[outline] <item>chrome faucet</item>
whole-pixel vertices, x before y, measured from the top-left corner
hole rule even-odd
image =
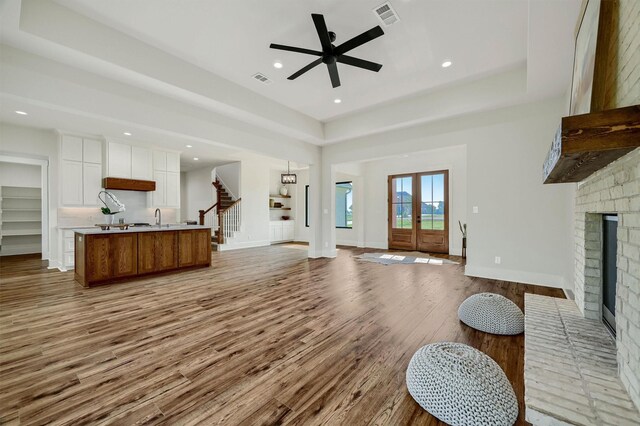
[[[156,208],[154,215],[154,216],[156,219],[156,226],[157,224],[160,229],[162,227],[162,223],[161,210],[158,208]]]

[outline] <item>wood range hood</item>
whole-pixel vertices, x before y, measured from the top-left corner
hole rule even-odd
[[[553,183],[580,182],[595,172],[640,146],[640,105],[626,107],[595,112],[587,114],[563,117],[543,167],[544,184]]]
[[[123,178],[109,177],[104,177],[103,180],[103,189],[119,190],[140,191],[147,192],[156,190],[156,181],[139,180]]]

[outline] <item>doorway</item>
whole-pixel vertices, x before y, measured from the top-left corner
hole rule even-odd
[[[448,190],[448,170],[428,172],[403,174],[388,176],[388,245],[389,249],[412,250],[449,254],[449,213]]]

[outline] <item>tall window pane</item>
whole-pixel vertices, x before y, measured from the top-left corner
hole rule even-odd
[[[391,220],[392,228],[401,228],[412,229],[413,204],[412,183],[413,177],[407,177],[393,178],[392,183],[392,187],[393,191],[392,195],[392,209]]]
[[[305,227],[309,227],[310,220],[309,219],[310,215],[309,202],[309,185],[305,185]]]
[[[353,198],[352,189],[352,182],[338,182],[336,185],[336,191],[335,195],[336,199],[336,228],[352,228],[353,224],[353,217],[352,202]]]

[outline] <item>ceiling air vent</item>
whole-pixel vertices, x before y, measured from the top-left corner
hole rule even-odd
[[[272,80],[271,80],[263,74],[261,73],[256,73],[251,77],[262,83],[267,85],[272,83]]]
[[[391,5],[390,2],[386,2],[375,8],[373,10],[375,14],[380,20],[384,26],[389,26],[401,20]]]

